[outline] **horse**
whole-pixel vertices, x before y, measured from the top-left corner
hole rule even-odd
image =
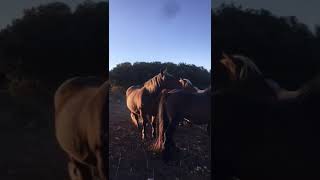
[[[252,65],[253,61],[249,62],[248,58],[239,58],[239,56],[234,56],[224,55],[224,63],[220,62],[228,74],[225,84],[224,89],[214,92],[215,105],[214,116],[215,122],[213,131],[214,133],[214,167],[216,171],[216,175],[226,174],[240,176],[246,179],[277,179],[303,177],[309,174],[311,176],[320,176],[316,173],[319,166],[320,156],[318,153],[320,149],[320,145],[315,142],[320,138],[320,134],[317,128],[320,124],[314,117],[320,116],[317,109],[320,99],[320,75],[312,80],[305,83],[299,88],[293,91],[289,91],[282,87],[274,80],[264,77],[261,71],[257,71],[257,65]],[[246,66],[245,70],[240,70]],[[250,73],[241,73],[241,71]],[[291,173],[295,170],[295,174]]]
[[[183,87],[183,89],[192,93],[202,93],[206,90],[202,90],[195,86],[193,84],[189,79],[183,78],[185,79],[180,78],[180,80],[179,80]]]
[[[156,140],[152,143],[150,148],[154,151],[162,153],[164,161],[167,161],[171,159],[170,154],[172,149],[176,148],[177,149],[173,141],[173,136],[179,122],[181,122],[185,118],[191,121],[192,123],[201,125],[204,124],[208,124],[207,129],[209,134],[210,129],[211,115],[211,86],[201,93],[191,93],[183,89],[166,90],[162,91],[162,92],[159,104],[157,123],[157,136]]]
[[[146,82],[145,82],[143,86],[132,86],[127,89],[126,94],[126,101],[127,107],[130,111],[131,120],[135,127],[137,127],[141,133],[141,139],[145,141],[146,135],[146,126],[148,122],[151,122],[152,128],[152,137],[155,137],[156,132],[155,129],[155,122],[154,120],[157,113],[158,102],[159,100],[159,95],[163,89],[181,89],[182,86],[178,79],[173,76],[167,72],[167,69],[161,69],[159,74],[150,79]]]
[[[219,91],[230,91],[239,95],[245,96],[252,99],[272,102],[278,98],[278,95],[276,89],[276,83],[274,80],[266,78],[256,64],[249,58],[245,56],[241,55],[228,55],[223,52],[223,58],[218,62],[217,67],[221,67],[219,73],[223,74],[228,74],[228,78],[224,78],[223,86],[219,87],[216,87],[216,93],[219,93]],[[236,87],[237,91],[232,90]],[[218,77],[221,74],[217,74]],[[220,71],[224,71],[223,73]],[[219,84],[215,85],[218,86]]]
[[[290,91],[280,86],[277,82],[272,79],[264,77],[261,70],[258,67],[250,58],[240,55],[234,55],[230,56],[224,53],[223,55],[223,59],[220,60],[221,62],[228,70],[230,81],[243,80],[247,81],[251,79],[258,77],[262,77],[259,80],[269,87],[270,88],[265,88],[272,91],[274,93],[272,93],[276,100],[278,100],[282,101],[287,100],[294,99],[299,96],[299,93],[301,93],[300,89],[294,90],[295,91]]]
[[[69,157],[68,169],[71,180],[80,179],[92,179],[97,171],[100,179],[105,180],[107,179],[107,150],[107,131],[105,128],[107,127],[108,109],[108,101],[109,83],[98,78],[94,77],[75,77],[64,82],[56,91],[54,97],[55,125],[55,135],[60,146]]]

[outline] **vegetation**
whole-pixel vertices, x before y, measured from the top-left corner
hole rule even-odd
[[[207,70],[202,67],[198,67],[194,65],[192,65],[181,63],[180,64],[168,63],[153,62],[149,63],[145,62],[137,62],[133,64],[126,62],[117,65],[116,67],[109,72],[109,76],[110,80],[113,85],[122,87],[126,89],[127,88],[133,85],[141,85],[148,80],[159,73],[161,69],[166,67],[168,70],[168,72],[176,77],[186,78],[190,80],[194,85],[200,88],[207,88],[210,84],[211,78],[210,74]]]
[[[298,21],[296,17],[292,16],[288,17],[279,17],[274,15],[268,11],[263,9],[258,10],[241,8],[243,7],[232,4],[223,4],[218,8],[213,10],[212,17],[213,40],[212,49],[213,61],[216,62],[221,56],[222,52],[242,54],[246,55],[254,60],[256,64],[260,67],[265,75],[274,79],[287,88],[296,88],[306,81],[314,77],[319,70],[320,46],[320,26],[316,27],[315,32],[311,31],[306,25]]]
[[[51,3],[25,10],[22,18],[14,20],[10,25],[0,31],[0,73],[4,74],[11,84],[10,88],[21,88],[20,81],[24,86],[29,85],[40,84],[39,87],[47,88],[51,91],[55,89],[60,83],[66,79],[74,76],[91,75],[106,76],[107,72],[108,43],[108,2],[96,2],[86,1],[76,7],[75,11],[72,11],[68,5],[58,2]]]

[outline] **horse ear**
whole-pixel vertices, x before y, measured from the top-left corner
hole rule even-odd
[[[166,69],[162,68],[160,70],[160,74],[163,75],[164,74],[164,70]]]
[[[164,70],[164,73],[167,73],[167,66]]]

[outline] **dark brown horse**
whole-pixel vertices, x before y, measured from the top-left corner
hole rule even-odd
[[[261,71],[253,61],[247,57],[240,55],[231,55],[223,54],[223,58],[219,61],[225,66],[229,75],[229,80],[226,80],[230,82],[243,81],[240,83],[243,83],[250,80],[255,80],[257,81],[252,81],[250,82],[253,86],[257,84],[257,82],[261,81],[261,85],[265,85],[265,90],[269,91],[271,93],[269,95],[273,97],[274,100],[281,101],[288,100],[292,100],[299,96],[300,92],[301,94],[301,89],[298,89],[294,91],[290,91],[280,86],[277,82],[272,79],[264,77]],[[260,93],[264,91],[260,88],[258,93]],[[245,88],[248,89],[250,88]]]
[[[94,172],[97,171],[100,179],[105,180],[107,179],[107,152],[107,132],[106,128],[108,113],[107,105],[108,101],[109,83],[93,77],[76,77],[65,82],[59,87],[54,96],[55,116],[55,127],[56,137],[62,149],[66,152],[69,157],[69,174],[72,180],[77,179],[92,179],[94,176]]]
[[[275,83],[270,82],[275,82],[270,79],[265,78],[261,71],[253,61],[249,58],[245,56],[239,55],[231,55],[223,54],[223,58],[216,65],[220,70],[214,75],[218,77],[225,77],[226,73],[228,78],[223,78],[223,80],[219,79],[215,86],[215,92],[219,94],[219,91],[230,91],[239,95],[245,96],[249,98],[261,101],[267,101],[272,102],[277,99],[277,93],[275,89],[276,88]],[[237,91],[232,90],[237,88]]]
[[[172,90],[170,91],[166,90],[162,92],[161,97],[159,104],[158,116],[157,121],[157,138],[151,147],[155,151],[159,152],[163,152],[163,156],[164,160],[169,160],[172,148],[175,148],[175,145],[173,141],[173,136],[179,122],[181,122],[185,118],[195,124],[208,124],[208,133],[209,133],[211,121],[211,86],[201,93],[191,93],[183,89],[177,90],[179,89]]]
[[[182,88],[182,86],[178,79],[168,73],[166,69],[162,69],[159,74],[155,76],[146,82],[145,82],[143,86],[132,86],[127,89],[126,94],[126,100],[127,106],[131,113],[131,119],[134,125],[141,131],[142,135],[142,140],[144,140],[146,136],[146,126],[149,121],[152,125],[152,136],[154,137],[156,132],[155,131],[155,123],[154,119],[157,113],[157,109],[159,100],[159,96],[160,92],[164,89],[178,89]]]

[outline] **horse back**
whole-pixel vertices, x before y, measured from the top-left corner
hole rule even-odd
[[[211,112],[210,114],[211,108],[211,96],[205,93],[193,93],[187,92],[183,90],[176,90],[174,91],[169,91],[167,95],[166,103],[167,109],[168,114],[172,114],[173,115],[178,113],[179,114],[194,122],[195,124],[199,124],[206,123],[211,119]]]

